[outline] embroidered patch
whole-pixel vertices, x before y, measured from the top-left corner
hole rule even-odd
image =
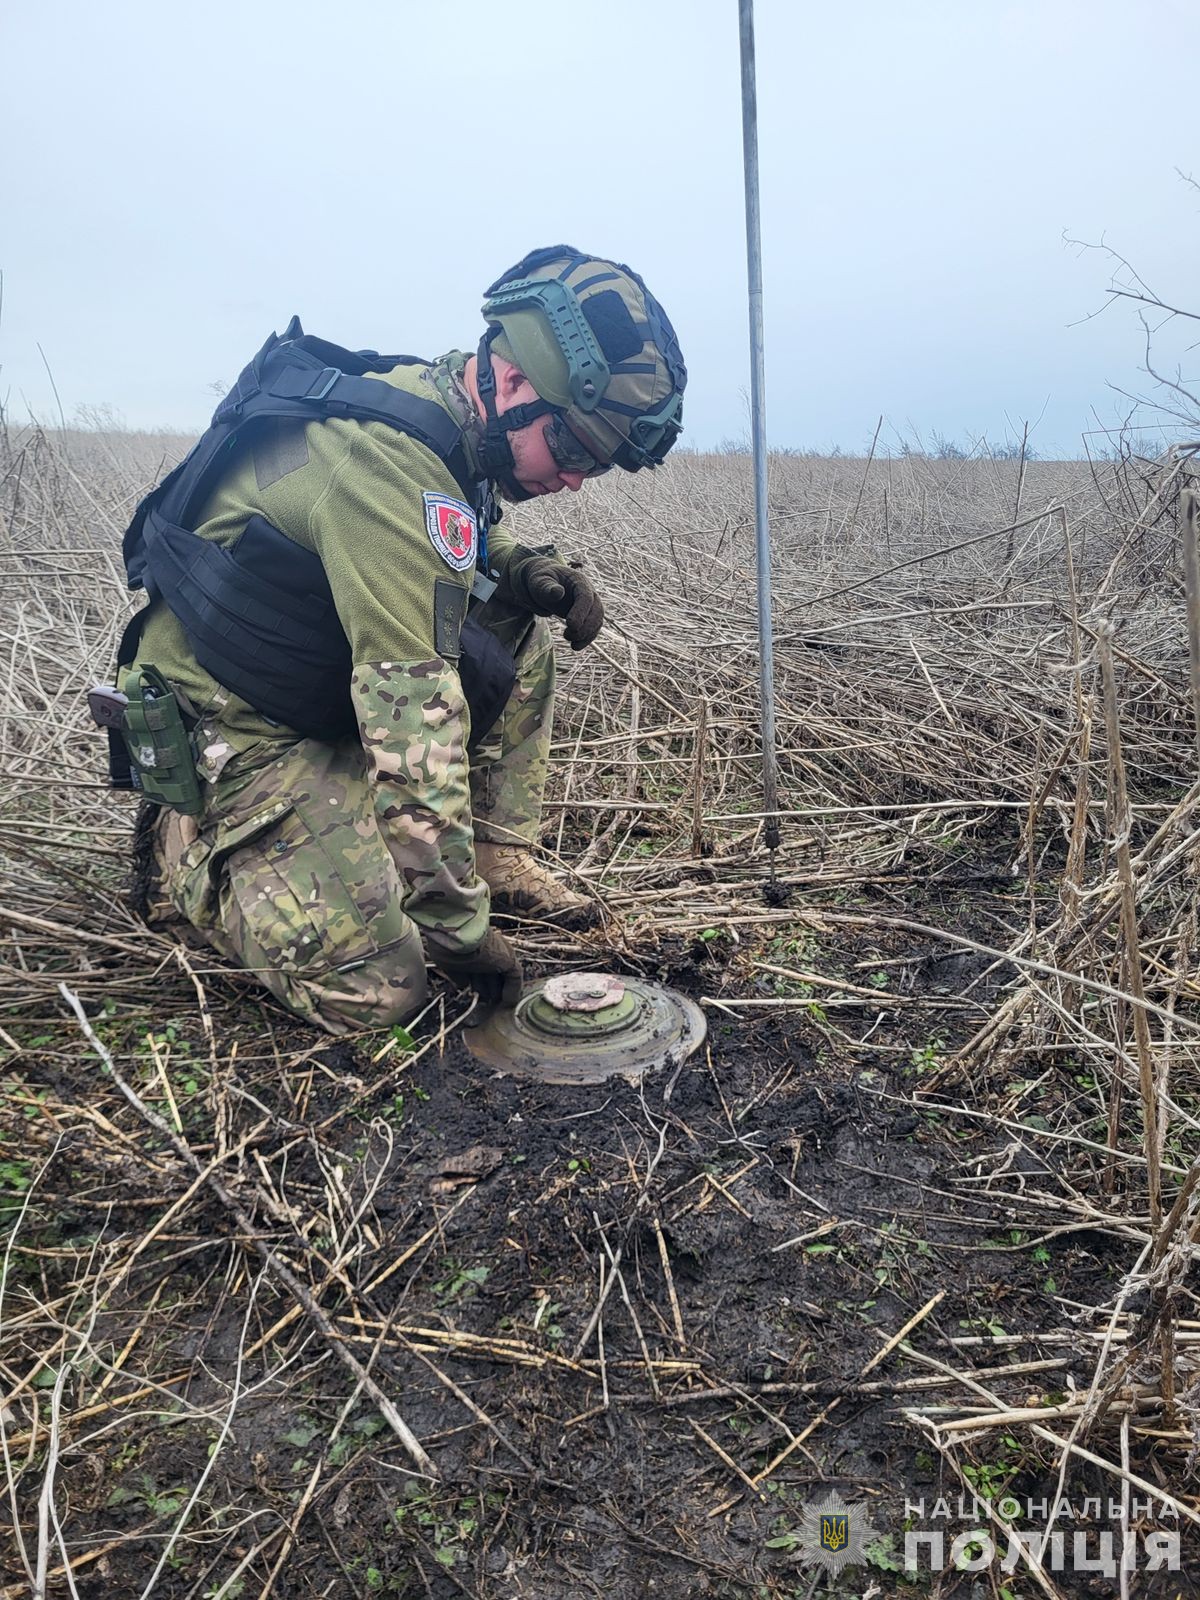
[[[425,492],[423,496],[427,528],[431,542],[435,549],[455,571],[464,571],[475,565],[477,552],[477,525],[474,513],[466,503],[442,494]]]

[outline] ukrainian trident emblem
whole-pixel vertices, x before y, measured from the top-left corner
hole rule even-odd
[[[832,1553],[840,1552],[849,1540],[849,1517],[847,1512],[822,1513],[820,1520],[820,1547]]]
[[[871,1524],[866,1506],[853,1500],[845,1500],[833,1490],[822,1500],[804,1508],[798,1533],[798,1556],[803,1563],[824,1567],[834,1577],[844,1569],[864,1562],[866,1546],[877,1536]]]

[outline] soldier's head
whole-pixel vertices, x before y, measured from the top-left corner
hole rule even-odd
[[[680,433],[686,369],[671,322],[641,279],[626,266],[561,245],[532,252],[488,288],[482,310],[487,324],[473,373],[484,415],[483,463],[512,499],[565,489],[577,490],[585,479],[616,466],[631,472],[660,465]]]

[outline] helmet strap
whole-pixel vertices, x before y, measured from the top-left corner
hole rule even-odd
[[[496,412],[496,384],[491,351],[491,342],[497,330],[493,328],[486,332],[480,342],[477,359],[476,383],[485,414],[485,425],[479,448],[480,461],[488,475],[498,481],[512,500],[522,501],[533,497],[531,492],[522,488],[515,476],[515,465],[509,435],[527,426],[540,417],[552,414],[555,408],[543,399],[510,408],[502,416]]]

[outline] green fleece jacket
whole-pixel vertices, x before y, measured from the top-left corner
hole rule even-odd
[[[352,656],[351,692],[374,791],[378,822],[411,887],[406,909],[436,949],[471,950],[483,939],[489,916],[488,892],[475,873],[466,749],[469,718],[454,659],[437,648],[448,636],[434,624],[437,585],[445,605],[448,584],[469,592],[474,574],[469,528],[444,502],[461,502],[461,490],[440,459],[416,440],[382,423],[334,420],[275,424],[235,458],[202,512],[197,532],[231,546],[254,514],[321,558]],[[157,666],[196,717],[197,766],[208,783],[208,816],[218,818],[258,769],[303,737],[270,721],[215,680],[196,660],[180,623],[160,600],[148,612],[137,661]],[[403,366],[373,376],[446,407],[427,366]],[[489,569],[502,572],[516,545],[496,528],[489,535]]]

